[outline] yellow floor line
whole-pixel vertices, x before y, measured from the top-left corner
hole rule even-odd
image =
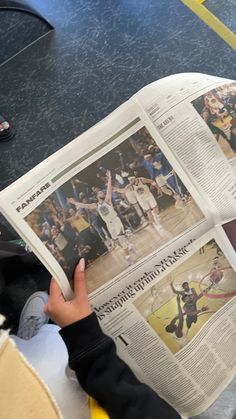
[[[206,8],[202,3],[204,3],[204,0],[180,0],[189,8],[205,23],[223,39],[232,49],[236,50],[236,35],[226,26],[222,23],[220,19],[219,19]]]

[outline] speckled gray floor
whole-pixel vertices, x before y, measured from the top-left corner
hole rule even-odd
[[[48,25],[41,20],[29,14],[23,13],[18,11],[10,10],[0,9],[0,40],[1,44],[0,53],[0,65],[6,61],[25,48],[42,36],[49,32],[50,29]]]
[[[107,115],[143,86],[155,80],[173,73],[192,71],[204,72],[226,77],[235,78],[236,70],[236,53],[195,15],[178,0],[128,0],[124,1],[116,0],[32,0],[28,2],[51,22],[56,29],[0,67],[0,111],[11,120],[16,130],[16,134],[12,142],[0,144],[0,189],[4,188],[34,166]],[[10,291],[6,294],[12,311],[20,309],[28,294],[39,287],[37,280],[28,277],[28,282],[21,281],[21,288],[16,275],[12,280],[17,288],[17,299],[12,291],[15,285],[10,285]],[[234,17],[231,12],[227,19],[232,21]]]
[[[205,0],[204,5],[209,10],[225,24],[230,29],[235,33],[236,33],[236,22],[235,18],[236,10],[236,4],[235,0],[226,0],[228,1],[220,0]]]

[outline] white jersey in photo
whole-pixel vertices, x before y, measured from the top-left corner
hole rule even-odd
[[[98,202],[97,207],[98,212],[101,217],[106,224],[107,227],[112,238],[112,239],[116,240],[119,236],[119,235],[124,234],[124,228],[122,223],[115,210],[114,209],[112,204],[108,204],[108,203],[104,201],[102,202]]]
[[[135,192],[132,187],[129,187],[125,192],[125,194],[126,198],[131,205],[133,205],[137,203],[136,193]]]
[[[160,188],[167,185],[167,183],[165,177],[161,174],[157,176],[156,175],[155,180],[157,184]]]
[[[147,211],[156,207],[157,205],[157,203],[153,195],[150,191],[149,187],[144,183],[143,183],[142,179],[137,179],[137,182],[133,186],[138,202],[144,211]]]

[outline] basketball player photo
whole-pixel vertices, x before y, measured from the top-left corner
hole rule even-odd
[[[192,104],[197,111],[201,116],[208,126],[225,155],[229,159],[236,157],[236,83],[232,82],[218,87],[206,93],[193,101]]]
[[[72,277],[74,268],[79,258],[84,257],[87,265],[88,291],[92,292],[126,270],[182,233],[198,225],[204,219],[204,215],[188,190],[146,128],[142,127],[135,132],[110,151],[74,175],[49,196],[29,214],[25,218],[28,224],[61,266],[70,280]]]
[[[176,353],[188,344],[210,318],[236,295],[236,274],[225,256],[217,244],[215,240],[211,240],[188,259],[172,271],[171,274],[167,275],[134,302],[134,305],[172,353]]]

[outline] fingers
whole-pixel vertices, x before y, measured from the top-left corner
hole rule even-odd
[[[74,278],[74,289],[76,298],[78,298],[79,299],[81,303],[89,301],[88,300],[87,289],[86,285],[85,270],[85,262],[84,258],[82,258],[76,268]]]
[[[62,292],[55,279],[53,277],[51,280],[49,294],[49,299],[52,300],[64,300],[64,298],[62,294]]]
[[[76,297],[80,297],[82,295],[87,295],[86,285],[85,280],[85,261],[83,257],[78,264],[77,264],[74,275],[74,289],[75,295]]]
[[[61,290],[58,285],[55,279],[53,277],[51,280],[49,294],[49,298],[48,302],[44,307],[44,311],[47,315],[51,317],[51,316],[53,309],[54,306],[59,304],[63,302],[65,302],[65,300],[62,294]]]
[[[75,272],[74,279],[74,283],[75,299],[77,302],[80,309],[80,318],[83,318],[90,314],[92,311],[88,298],[86,283],[85,272],[84,273],[85,267],[85,263],[84,259],[81,259],[79,264],[77,266]]]
[[[50,293],[48,303],[45,308],[45,313],[61,327],[65,326],[81,319],[89,315],[92,311],[88,299],[85,276],[85,263],[84,259],[81,259],[79,264],[77,265],[74,276],[74,286],[75,296],[70,302],[66,302],[56,281],[52,277],[50,288]]]

